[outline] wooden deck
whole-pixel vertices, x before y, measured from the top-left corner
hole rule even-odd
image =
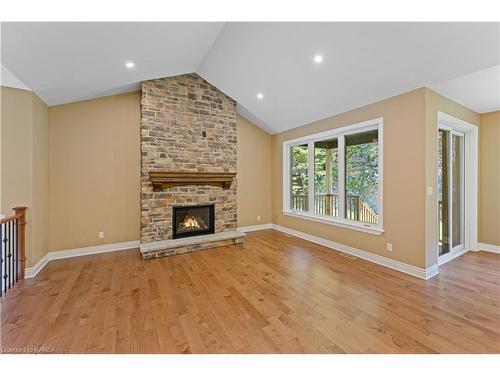
[[[1,299],[1,346],[5,349],[28,347],[53,347],[56,352],[71,353],[320,353],[500,353],[500,255],[485,252],[469,253],[444,265],[436,278],[426,281],[358,259],[353,260],[327,248],[271,230],[248,233],[245,244],[147,261],[142,260],[138,249],[50,262],[34,279],[24,280]]]

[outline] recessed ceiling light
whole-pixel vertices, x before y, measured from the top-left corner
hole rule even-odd
[[[130,69],[133,68],[134,68],[135,65],[134,62],[128,61],[130,62],[126,62],[126,67]]]
[[[321,55],[318,55],[314,56],[314,61],[317,63],[321,63],[323,61],[323,57]]]
[[[264,95],[262,93],[258,93],[257,96],[258,99],[263,99],[264,97]]]

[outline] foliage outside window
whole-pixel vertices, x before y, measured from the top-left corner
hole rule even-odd
[[[308,210],[308,144],[291,146],[291,199],[292,197],[291,205],[295,210],[306,211]]]
[[[315,142],[314,176],[315,180],[314,213],[332,216],[338,216],[338,165],[338,140],[335,138],[323,141]]]
[[[380,196],[381,180],[380,171],[381,147],[380,143],[381,125],[381,120],[375,120],[365,126],[358,126],[354,129],[347,128],[332,130],[330,138],[324,133],[315,136],[311,136],[302,142],[285,144],[285,150],[289,158],[290,173],[286,176],[289,196],[285,205],[285,211],[298,211],[319,218],[323,217],[327,220],[343,222],[358,222],[366,226],[380,227],[381,207]]]
[[[345,214],[347,219],[378,224],[379,201],[378,194],[379,167],[378,169],[378,130],[372,131],[345,136],[345,189],[346,205]]]

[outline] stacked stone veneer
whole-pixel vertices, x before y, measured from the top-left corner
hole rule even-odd
[[[236,144],[237,140],[236,127],[236,102],[195,74],[189,74],[174,77],[151,80],[142,82],[141,121],[141,243],[172,239],[172,205],[215,204],[215,232],[219,232],[236,230],[237,224],[236,189],[236,178],[229,190],[205,185],[168,188],[160,192],[154,192],[148,174],[152,171],[183,172],[229,172],[236,173]]]

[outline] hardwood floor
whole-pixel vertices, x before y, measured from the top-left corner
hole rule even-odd
[[[426,281],[358,259],[350,259],[337,252],[312,243],[271,230],[249,233],[246,244],[146,261],[141,260],[138,250],[116,252],[50,262],[35,278],[22,282],[1,299],[1,344],[2,348],[37,347],[54,347],[56,352],[71,353],[99,352],[110,353],[467,353],[500,353],[500,256],[492,253],[469,253],[444,265],[436,278]]]

